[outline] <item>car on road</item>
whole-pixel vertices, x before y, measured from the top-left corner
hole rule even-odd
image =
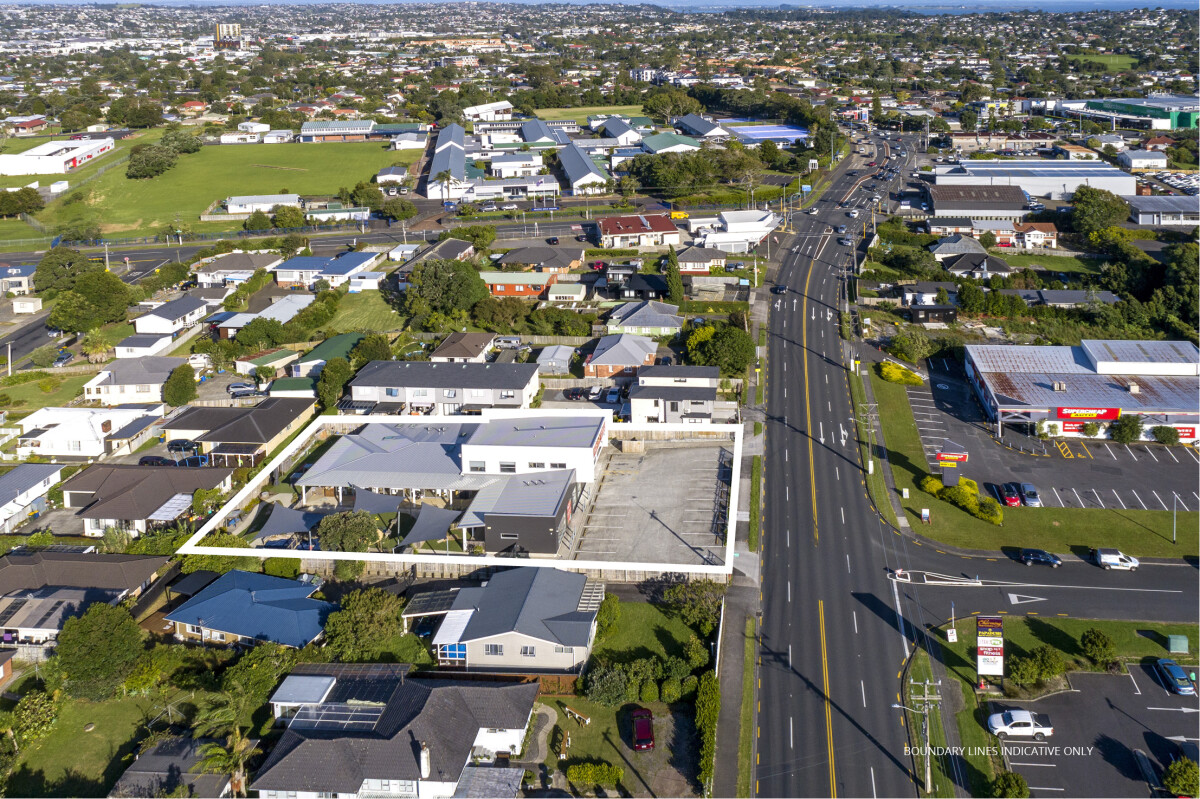
[[[500,210],[507,211],[514,211],[518,210],[518,205],[513,203],[509,203],[502,206]]]
[[[1032,483],[1021,483],[1019,486],[1020,493],[1025,505],[1029,507],[1042,507],[1042,502],[1037,488]]]
[[[580,242],[586,242],[589,240],[585,234],[579,234],[575,236],[575,241]]]
[[[1048,716],[1020,709],[1011,709],[989,716],[987,723],[988,731],[1002,740],[1010,737],[1023,738],[1031,738],[1037,741],[1041,741],[1052,736],[1054,731]]]
[[[138,466],[172,467],[176,465],[176,461],[162,456],[148,455],[140,458],[138,462]]]
[[[871,167],[876,167],[878,162],[874,161],[870,161],[872,162],[868,162],[866,166]]]
[[[660,365],[668,366],[672,365],[673,361],[672,357],[668,356],[665,356],[658,359],[657,363]]]
[[[52,364],[53,367],[60,368],[65,366],[74,359],[74,354],[70,352],[61,352],[55,359]]]
[[[257,388],[256,384],[248,382],[235,382],[228,385],[226,388],[227,393],[232,394],[244,391],[252,391]]]
[[[552,245],[557,245],[561,242],[558,236],[551,236],[546,239],[547,244]]]
[[[859,174],[857,170],[852,170],[847,173],[850,176],[856,176]]]
[[[846,225],[838,225],[835,231],[839,234],[843,234],[847,232],[847,228]]]
[[[845,246],[853,246],[853,240],[847,237],[843,237],[838,239],[838,244]]]
[[[848,211],[848,216],[851,218],[858,218],[860,212],[856,209]]]
[[[177,462],[175,466],[182,467],[192,467],[190,468],[207,467],[209,464],[209,457],[206,455],[193,455]]]
[[[1159,658],[1155,664],[1158,674],[1169,691],[1178,695],[1189,696],[1196,695],[1195,687],[1182,668],[1174,660]]]
[[[1092,551],[1093,560],[1096,564],[1107,570],[1113,569],[1135,571],[1140,564],[1136,558],[1126,555],[1117,549],[1105,548],[1097,548]]]
[[[770,288],[772,294],[782,295],[787,293],[787,287],[782,285],[775,285]]]
[[[999,487],[999,492],[1002,500],[1005,505],[1011,507],[1017,507],[1021,505],[1021,501],[1019,493],[1015,485],[1010,483],[1005,483]]]
[[[621,396],[620,388],[614,387],[607,391],[604,401],[609,404],[616,404],[620,402]]]
[[[196,443],[190,440],[184,439],[176,439],[167,442],[167,452],[175,454],[191,453],[195,451],[199,448]]]
[[[815,215],[818,213],[818,209],[814,207],[805,211],[806,214],[811,215]]]
[[[51,338],[56,338],[62,336],[63,332],[59,329],[47,327],[47,336]]]
[[[646,751],[654,749],[655,742],[653,728],[653,714],[649,709],[639,708],[632,711],[634,751]]]
[[[593,386],[588,390],[587,399],[594,402],[599,401],[603,393],[602,387],[598,386]]]
[[[1036,565],[1046,565],[1056,569],[1063,563],[1060,558],[1044,550],[1038,549],[1022,549],[1019,560],[1027,566]]]

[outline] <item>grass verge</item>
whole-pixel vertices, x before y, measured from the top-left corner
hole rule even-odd
[[[874,504],[885,520],[894,527],[898,527],[898,521],[882,470],[883,466],[881,462],[873,473],[866,476],[868,491]],[[865,389],[862,381],[862,377],[852,371],[848,376],[853,404],[857,416],[857,411],[865,400]],[[861,464],[867,464],[871,456],[870,445],[861,424],[857,424]]]
[[[1178,517],[1178,545],[1172,545],[1172,512],[1162,511],[1086,508],[1051,508],[1005,507],[1003,527],[997,527],[920,491],[917,484],[929,471],[904,386],[886,382],[872,372],[871,380],[897,489],[909,488],[910,499],[900,501],[911,524],[925,536],[958,547],[989,550],[1034,547],[1062,554],[1087,555],[1092,547],[1114,547],[1137,557],[1181,557],[1200,548],[1200,512],[1179,512]],[[923,506],[933,509],[931,524],[920,525],[920,510]]]
[[[912,743],[918,747],[927,746],[944,750],[948,743],[940,712],[937,705],[930,705],[928,732],[923,728],[924,714],[905,710],[905,722],[908,726]],[[914,654],[903,695],[903,704],[910,708],[923,710],[925,705],[913,696],[922,696],[925,691],[924,681],[933,679],[929,655],[921,649]],[[930,761],[932,790],[925,788],[924,795],[938,797],[955,797],[949,762],[946,757],[936,757]],[[914,757],[914,765],[918,781],[924,784],[925,758],[920,749]],[[940,689],[935,687],[934,691],[943,695],[942,702],[946,701],[944,684]]]
[[[744,639],[744,658],[740,715],[738,751],[738,774],[736,788],[736,796],[740,798],[752,796],[751,785],[753,769],[754,712],[755,680],[755,621],[751,616],[745,620]]]
[[[748,543],[749,551],[758,551],[762,527],[761,511],[762,460],[762,456],[755,455],[752,459]]]

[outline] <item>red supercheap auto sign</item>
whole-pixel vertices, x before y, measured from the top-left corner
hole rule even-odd
[[[1097,408],[1075,407],[1057,407],[1057,419],[1082,419],[1105,420],[1117,420],[1121,414],[1121,408]]]

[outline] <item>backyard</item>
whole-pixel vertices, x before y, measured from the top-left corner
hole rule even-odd
[[[1007,253],[1004,248],[993,248],[992,252],[1001,257],[1010,265],[1018,269],[1030,268],[1036,270],[1072,274],[1099,274],[1102,259],[1076,256],[1052,255],[1042,255]]]
[[[64,405],[81,393],[83,385],[95,377],[95,372],[60,377],[55,375],[34,381],[0,389],[0,395],[9,397],[3,407],[12,410],[28,412],[39,408]]]
[[[336,314],[327,327],[342,332],[385,332],[398,330],[404,326],[406,320],[395,312],[387,303],[379,291],[366,291],[354,294],[347,294],[340,300]]]

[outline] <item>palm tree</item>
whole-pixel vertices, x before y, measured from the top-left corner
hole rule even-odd
[[[196,717],[193,726],[194,734],[200,737],[218,737],[237,734],[241,734],[242,721],[247,717],[250,709],[246,692],[225,689],[202,698],[198,704]]]
[[[90,331],[83,339],[81,346],[81,352],[87,356],[89,363],[100,363],[107,359],[108,353],[112,346],[108,338],[98,331]]]
[[[191,770],[195,772],[211,774],[228,774],[230,778],[230,786],[233,796],[246,796],[246,784],[247,764],[252,758],[261,753],[261,749],[254,740],[245,737],[238,727],[226,737],[224,744],[213,742],[204,745],[199,749],[200,758]]]

